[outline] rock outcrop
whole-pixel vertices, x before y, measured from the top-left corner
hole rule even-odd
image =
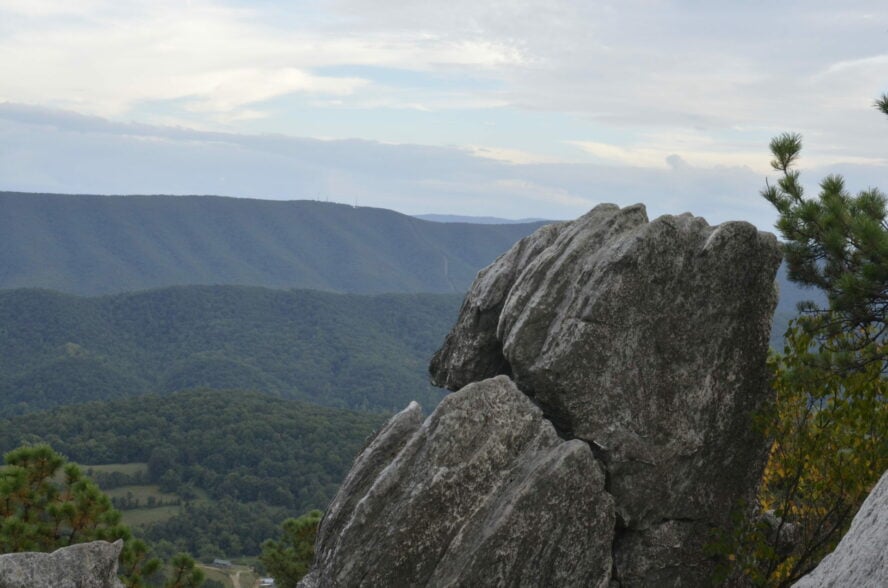
[[[723,528],[736,501],[750,495],[758,479],[766,445],[750,426],[750,415],[769,399],[765,367],[770,321],[776,299],[774,276],[780,258],[775,238],[739,221],[714,227],[691,215],[665,216],[648,223],[643,205],[624,208],[602,204],[574,222],[551,226],[526,238],[479,274],[463,305],[458,322],[431,364],[432,381],[453,389],[500,372],[510,375],[521,390],[536,401],[565,437],[587,440],[607,469],[621,528],[615,549],[617,579],[628,585],[700,584],[711,571],[701,551],[712,527]]]
[[[122,539],[112,543],[101,541],[79,544],[59,549],[51,553],[43,553],[29,552],[0,555],[0,588],[124,588],[117,576],[118,558],[123,545]]]
[[[815,569],[795,584],[793,588],[839,588],[852,586],[862,588],[883,588],[888,585],[888,471],[886,471],[863,504],[853,520],[849,529],[832,554],[826,556]]]
[[[419,407],[414,404],[395,416],[358,458],[319,528],[315,569],[300,584],[305,587],[360,586],[607,586],[611,575],[611,551],[614,522],[613,500],[604,490],[605,477],[586,442],[561,440],[539,409],[504,376],[471,385],[445,398],[431,416],[422,423]]]
[[[776,299],[774,277],[780,257],[775,238],[741,222],[712,227],[692,215],[666,216],[649,223],[643,206],[600,205],[576,221],[544,226],[480,272],[464,302],[457,323],[430,365],[434,383],[455,390],[422,425],[416,405],[397,415],[360,456],[320,526],[317,563],[303,586],[403,585],[706,586],[714,569],[702,550],[714,529],[727,529],[732,508],[753,493],[766,452],[766,442],[751,428],[750,415],[770,399],[765,368],[770,321]]]

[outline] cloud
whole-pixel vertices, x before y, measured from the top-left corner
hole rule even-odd
[[[109,121],[98,117],[0,103],[0,189],[78,193],[125,193],[212,194],[276,199],[315,198],[395,209],[408,213],[440,212],[515,217],[574,218],[601,201],[625,205],[644,201],[653,216],[690,210],[715,222],[745,218],[767,228],[772,220],[768,206],[756,195],[763,178],[744,167],[708,169],[671,159],[671,168],[639,168],[591,163],[509,162],[478,156],[463,148],[381,143],[361,140],[321,140],[272,135],[251,135]]]
[[[513,164],[548,163],[557,163],[561,160],[555,157],[538,154],[523,150],[506,148],[471,145],[467,150],[475,156]]]
[[[756,195],[768,169],[767,141],[781,131],[804,134],[803,165],[812,182],[831,169],[848,170],[849,182],[888,185],[888,163],[883,156],[885,121],[870,105],[885,86],[887,12],[874,0],[839,5],[825,0],[791,0],[781,3],[690,3],[673,0],[451,0],[447,2],[325,0],[297,3],[249,2],[242,0],[0,0],[0,100],[10,102],[3,109],[2,180],[10,186],[106,192],[196,192],[277,197],[309,196],[326,191],[330,197],[359,198],[407,211],[467,212],[516,216],[576,216],[589,201],[650,202],[656,211],[693,210],[717,219],[746,217],[768,226],[769,211]],[[269,132],[342,139],[328,142],[273,134]]]
[[[521,61],[520,50],[506,43],[482,38],[453,38],[420,33],[396,35],[380,31],[363,35],[298,26],[282,28],[262,18],[268,16],[253,8],[242,8],[211,1],[134,0],[122,10],[119,3],[97,0],[81,4],[41,0],[33,4],[19,0],[0,2],[0,17],[15,26],[0,27],[0,75],[4,80],[0,100],[74,109],[103,116],[122,117],[134,111],[144,102],[180,101],[183,111],[230,115],[229,120],[236,119],[240,108],[252,108],[272,98],[299,93],[337,97],[351,95],[370,84],[370,80],[315,74],[313,70],[340,64],[362,64],[430,70],[463,67],[487,69]]]
[[[733,145],[729,140],[717,141],[701,133],[685,133],[677,129],[647,134],[631,145],[625,146],[595,141],[577,140],[568,142],[601,161],[627,166],[668,169],[676,167],[677,162],[704,167],[725,166],[744,166],[764,174],[769,170],[767,153],[762,150],[754,151],[744,151],[744,146]]]
[[[174,95],[167,96],[168,99],[183,98],[194,98],[187,106],[190,111],[205,112],[238,112],[242,107],[294,92],[338,96],[350,95],[369,82],[358,78],[343,78],[316,76],[295,68],[281,68],[274,70],[247,69],[227,70],[196,76],[191,76],[172,80],[172,84],[177,90]]]

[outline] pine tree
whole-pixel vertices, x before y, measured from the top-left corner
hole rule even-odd
[[[277,585],[283,588],[295,588],[300,579],[307,573],[314,557],[314,544],[318,528],[323,515],[320,510],[314,510],[297,518],[287,519],[282,526],[282,537],[280,541],[269,540],[262,544],[262,553],[260,558],[270,575],[274,577]]]
[[[145,585],[145,579],[159,571],[162,561],[150,556],[147,543],[133,537],[129,528],[121,523],[121,514],[112,505],[110,500],[91,479],[85,476],[77,465],[69,463],[47,444],[19,448],[4,454],[5,467],[0,468],[0,553],[28,551],[50,551],[73,544],[98,540],[115,541],[122,538],[124,545],[120,557],[120,573],[122,581],[131,588],[138,588]],[[194,568],[194,560],[186,554],[180,554],[172,560],[174,578],[166,585],[170,588],[192,588],[200,585],[203,578],[202,573]]]
[[[795,166],[801,150],[801,136],[785,133],[771,141],[774,169],[782,174],[776,185],[767,185],[762,194],[781,214],[776,225],[784,240],[783,249],[791,280],[824,290],[829,301],[826,308],[806,302],[786,333],[784,353],[770,356],[776,402],[772,411],[760,416],[760,425],[773,443],[758,496],[757,517],[740,523],[737,533],[715,548],[727,556],[726,575],[762,586],[790,586],[835,548],[866,496],[888,466],[888,389],[885,379],[888,356],[886,344],[886,308],[888,304],[888,228],[885,196],[874,187],[850,196],[840,175],[830,175],[821,182],[818,199],[806,199]],[[888,115],[888,95],[882,95],[875,106]]]

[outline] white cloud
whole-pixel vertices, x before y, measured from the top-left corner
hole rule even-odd
[[[626,166],[664,168],[668,167],[666,159],[670,154],[665,154],[658,150],[649,148],[639,148],[625,147],[601,142],[589,141],[570,141],[569,143],[578,147],[597,158],[608,163],[615,163]]]
[[[474,156],[508,163],[519,164],[542,163],[559,163],[563,161],[556,157],[544,155],[518,149],[470,145],[467,150]]]
[[[242,69],[221,71],[195,76],[176,78],[171,84],[177,91],[169,98],[192,97],[198,98],[187,107],[192,111],[223,112],[236,111],[241,107],[294,92],[339,96],[351,94],[368,82],[358,78],[339,78],[315,76],[304,71],[293,68],[283,68],[275,70]]]
[[[0,3],[0,19],[18,17],[15,29],[0,36],[0,77],[5,80],[0,95],[2,100],[75,108],[98,115],[123,117],[137,105],[148,101],[188,99],[186,108],[237,115],[237,109],[290,93],[342,96],[352,94],[369,82],[355,77],[324,76],[311,73],[311,69],[330,65],[351,64],[425,69],[459,67],[493,68],[522,61],[520,53],[514,46],[486,39],[452,38],[426,34],[395,35],[382,32],[359,35],[312,29],[277,28],[261,20],[261,14],[253,10],[237,9],[204,0],[185,2],[141,0],[129,2],[123,11],[118,3],[95,1],[81,5],[43,1],[33,5],[21,1]],[[70,13],[82,16],[69,22],[47,17]]]
[[[744,168],[705,169],[674,160],[670,169],[632,168],[591,163],[508,163],[478,156],[460,148],[441,148],[413,145],[388,145],[367,141],[324,141],[265,135],[246,135],[114,122],[75,114],[0,104],[0,189],[86,193],[203,193],[270,198],[320,198],[395,209],[408,213],[441,212],[514,217],[573,218],[600,202],[647,203],[653,216],[690,210],[715,222],[743,217],[767,228],[771,221],[767,205],[756,195],[763,178]]]
[[[232,132],[214,137],[214,148],[234,143],[253,154],[292,160],[277,144],[245,135],[255,129],[301,131],[292,121],[326,117],[334,122],[313,127],[304,134],[403,142],[403,136],[430,145],[456,145],[443,151],[397,146],[380,152],[358,143],[330,142],[349,150],[348,170],[329,157],[315,163],[342,190],[399,194],[393,205],[408,206],[423,188],[447,202],[471,205],[474,198],[502,208],[512,195],[531,207],[532,195],[554,199],[565,212],[595,199],[636,201],[656,197],[664,206],[761,215],[761,210],[746,203],[768,172],[767,139],[787,129],[805,136],[802,165],[819,172],[837,166],[860,171],[867,182],[888,176],[888,164],[883,157],[885,120],[870,107],[873,99],[888,88],[888,61],[884,46],[888,16],[881,1],[790,0],[780,3],[689,3],[676,0],[451,0],[445,3],[404,0],[320,0],[304,3],[256,3],[238,0],[0,0],[0,101],[67,109],[112,119]],[[179,183],[199,192],[248,193],[246,176],[235,190],[231,176],[224,185],[175,165],[181,178],[129,176],[132,185],[121,191],[148,191],[136,179],[172,192]],[[368,154],[390,156],[401,148],[412,156],[398,171],[404,183],[367,172],[380,164]],[[127,128],[137,136],[163,136],[171,152],[184,153],[183,135],[132,124]],[[9,161],[45,160],[6,141],[7,173],[22,177]],[[480,110],[503,114],[495,127],[460,118]],[[416,75],[409,83],[360,69],[362,65]],[[94,130],[78,135],[101,153],[93,122],[80,122]],[[65,165],[49,180],[32,185],[65,185]],[[265,188],[276,195],[288,183],[269,179]],[[108,189],[96,176],[78,189]],[[68,141],[76,140],[75,130],[55,128]],[[440,181],[456,181],[453,193],[442,189]],[[448,170],[430,172],[421,158]],[[48,112],[34,113],[32,119],[56,120]],[[334,129],[338,114],[352,117]],[[410,130],[425,120],[422,136]],[[116,130],[105,141],[123,141]],[[314,157],[314,146],[299,157]],[[520,214],[541,217],[539,209]]]
[[[0,10],[10,15],[26,16],[31,18],[38,17],[42,18],[46,17],[69,16],[82,14],[99,9],[108,4],[106,0],[0,0]]]

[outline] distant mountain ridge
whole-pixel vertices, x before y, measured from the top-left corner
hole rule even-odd
[[[478,271],[545,222],[511,223],[505,219],[451,215],[424,215],[413,217],[388,210],[314,201],[276,201],[210,196],[104,196],[36,194],[0,191],[0,289],[35,287],[88,296],[182,285],[241,285],[277,288],[304,288],[347,293],[418,292],[464,293]],[[796,314],[796,302],[807,299],[823,303],[823,296],[815,290],[805,290],[787,281],[784,265],[777,274],[781,292],[771,344],[779,348],[787,321]]]
[[[303,288],[352,293],[415,292],[465,292],[478,270],[544,223],[482,225],[478,224],[429,222],[388,210],[314,201],[277,201],[209,196],[108,196],[41,194],[0,192],[0,288],[39,287],[88,296],[177,285],[204,284],[250,285],[277,288]]]

